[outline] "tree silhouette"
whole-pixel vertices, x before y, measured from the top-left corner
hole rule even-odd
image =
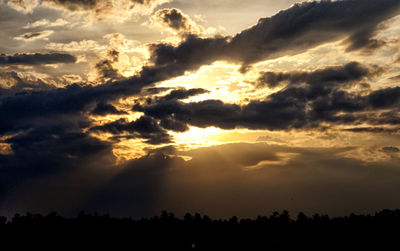
[[[1,238],[3,246],[12,245],[15,249],[39,247],[43,249],[50,248],[65,248],[76,249],[79,243],[79,248],[94,249],[100,248],[111,249],[120,249],[128,247],[137,250],[159,250],[163,249],[184,250],[212,250],[217,249],[226,250],[230,249],[249,250],[280,250],[304,248],[310,250],[317,250],[352,248],[358,250],[364,248],[375,248],[381,250],[397,244],[400,224],[400,210],[385,210],[372,215],[358,215],[352,214],[348,216],[331,218],[326,215],[315,214],[311,218],[300,212],[295,220],[291,218],[288,211],[275,212],[270,216],[259,216],[255,219],[240,219],[234,216],[227,220],[221,219],[214,220],[207,216],[186,214],[182,219],[178,218],[172,213],[164,211],[158,216],[146,219],[135,220],[130,218],[114,218],[109,215],[88,214],[81,211],[76,218],[65,218],[54,212],[44,216],[37,214],[28,213],[24,215],[17,214],[9,221],[4,217],[0,217],[0,228]]]

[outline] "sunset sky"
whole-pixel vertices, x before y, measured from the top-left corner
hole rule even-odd
[[[251,0],[0,0],[0,215],[29,212],[44,213],[54,211],[67,216],[75,215],[80,211],[108,213],[114,216],[148,217],[159,214],[164,209],[182,215],[187,212],[197,212],[214,217],[254,217],[285,209],[291,212],[320,213],[335,215],[354,213],[372,213],[378,210],[400,208],[400,0],[339,0],[335,1]]]

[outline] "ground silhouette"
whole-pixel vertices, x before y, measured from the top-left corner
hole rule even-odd
[[[400,210],[385,210],[371,215],[358,215],[352,214],[348,216],[331,218],[326,215],[315,214],[311,218],[301,213],[293,220],[287,211],[280,213],[276,212],[269,216],[260,216],[255,219],[239,219],[235,216],[225,220],[214,220],[207,216],[186,214],[183,219],[177,218],[174,214],[163,211],[160,216],[147,219],[136,220],[129,218],[114,218],[108,215],[87,214],[82,212],[75,218],[65,218],[54,212],[44,216],[37,214],[15,215],[11,220],[0,216],[0,239],[2,247],[9,246],[14,249],[23,248],[34,248],[58,250],[63,249],[83,250],[87,249],[94,250],[99,248],[107,250],[218,250],[291,250],[302,248],[309,250],[331,250],[348,249],[359,250],[365,248],[385,249],[391,246],[398,246],[400,228]]]

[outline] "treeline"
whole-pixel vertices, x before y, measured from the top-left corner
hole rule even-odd
[[[126,249],[135,250],[191,250],[195,249],[204,250],[282,250],[303,248],[315,250],[325,250],[375,248],[381,250],[392,246],[399,247],[400,239],[400,210],[385,210],[372,215],[359,215],[351,214],[350,216],[330,218],[329,216],[316,214],[311,217],[301,213],[293,220],[287,211],[273,213],[270,217],[260,216],[255,219],[239,219],[235,217],[225,220],[214,220],[207,216],[186,214],[183,219],[175,217],[173,213],[162,212],[160,216],[147,219],[136,220],[129,218],[114,218],[108,215],[86,214],[82,212],[75,218],[65,218],[55,213],[51,213],[45,216],[37,214],[16,215],[8,221],[5,217],[0,217],[0,243],[18,248],[65,249],[98,248],[114,250]]]

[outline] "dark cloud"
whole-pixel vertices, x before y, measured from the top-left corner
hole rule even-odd
[[[0,117],[11,117],[6,125],[1,126],[0,131],[4,131],[6,127],[18,127],[22,124],[28,124],[33,120],[28,120],[36,115],[40,117],[47,116],[51,113],[55,114],[70,113],[80,113],[94,103],[103,102],[136,94],[153,83],[181,75],[186,71],[195,70],[201,66],[222,59],[231,59],[240,58],[243,62],[247,62],[250,55],[254,53],[252,48],[263,48],[263,41],[275,41],[269,35],[284,36],[288,41],[292,41],[291,37],[311,31],[321,26],[317,22],[323,22],[323,31],[329,31],[331,27],[325,25],[332,24],[348,25],[346,31],[350,33],[362,23],[368,23],[380,21],[397,11],[398,2],[389,0],[379,1],[373,1],[347,0],[349,1],[332,2],[328,1],[307,3],[297,5],[270,18],[263,19],[255,26],[237,35],[230,41],[227,37],[205,38],[199,38],[195,36],[189,36],[178,46],[163,44],[156,44],[151,47],[152,54],[151,59],[154,65],[143,67],[139,76],[117,82],[111,82],[95,87],[88,86],[84,87],[74,86],[58,90],[34,94],[31,98],[27,95],[16,97],[9,97],[0,103]],[[263,102],[250,104],[257,109],[262,107],[272,114],[272,118],[280,116],[276,109],[283,108],[281,113],[298,121],[302,116],[305,106],[304,101],[296,104],[302,97],[293,97],[297,91],[301,95],[314,95],[320,92],[330,92],[323,87],[308,87],[304,89],[291,88],[272,97],[264,107]],[[30,64],[47,63],[59,61],[58,56],[49,56],[54,60],[45,60],[49,54],[36,54],[32,55],[20,54],[20,56],[5,56],[1,58],[3,64],[7,62]],[[283,25],[278,21],[290,16],[302,16],[301,13],[311,13],[300,20],[292,19],[294,30],[290,30],[288,25]],[[308,43],[308,48],[327,41],[313,33],[313,39],[319,40],[314,43]],[[361,10],[365,11],[364,17],[370,14],[371,18],[367,20],[363,18],[355,20],[355,13]],[[291,43],[281,43],[275,46],[277,51],[285,50]],[[259,59],[269,57],[264,53],[257,52]],[[64,55],[70,61],[76,60],[71,55]],[[346,15],[342,17],[338,14],[345,10]],[[344,98],[350,96],[337,93],[340,97]],[[239,50],[235,50],[241,43],[243,47]],[[23,107],[31,112],[26,112],[18,107]],[[10,113],[18,108],[18,113]],[[283,103],[279,104],[277,99],[281,99]],[[266,106],[274,107],[271,111]],[[238,57],[240,51],[244,55]],[[302,40],[308,36],[301,36]],[[257,41],[260,45],[254,46]],[[350,24],[353,20],[356,24]],[[245,37],[251,37],[248,41]],[[285,93],[290,96],[284,97]],[[272,30],[273,25],[277,26]],[[18,126],[14,125],[18,121]],[[321,102],[320,107],[324,106]],[[350,15],[351,11],[355,12]],[[336,18],[335,22],[331,21]]]
[[[391,134],[392,133],[396,133],[400,131],[400,128],[395,129],[380,127],[354,127],[356,128],[351,128],[343,129],[343,131],[355,132],[362,133],[387,133]]]
[[[116,121],[100,126],[92,127],[90,131],[97,132],[106,132],[111,133],[115,135],[119,135],[125,133],[129,133],[128,137],[137,138],[142,138],[146,139],[146,143],[151,144],[158,144],[167,143],[171,142],[170,136],[168,135],[167,131],[160,126],[157,121],[150,117],[144,116],[132,122],[128,122],[128,121],[124,119],[120,119]]]
[[[196,70],[202,65],[211,63],[217,60],[227,60],[241,63],[245,66],[261,60],[271,59],[286,55],[294,55],[325,43],[350,37],[347,41],[350,50],[363,48],[362,44],[371,49],[370,43],[379,23],[399,14],[400,3],[396,0],[371,1],[357,0],[308,2],[296,5],[269,18],[260,19],[258,24],[232,37],[200,38],[193,35],[188,36],[182,43],[175,47],[167,44],[157,44],[152,46],[152,60],[154,64],[153,70],[158,69],[159,73],[151,71],[151,75],[162,75],[166,71],[172,75],[181,74],[186,70]],[[362,31],[363,37],[357,36]]]
[[[40,32],[31,32],[29,33],[23,34],[21,37],[21,38],[26,39],[31,39],[42,35],[44,33]]]
[[[91,114],[95,115],[99,115],[103,116],[108,115],[120,115],[127,114],[127,112],[119,110],[117,108],[110,104],[104,103],[98,103],[95,108],[91,111]]]
[[[11,189],[27,180],[40,177],[45,177],[58,174],[66,174],[73,171],[93,167],[103,168],[114,165],[115,159],[112,153],[112,144],[104,142],[80,132],[72,118],[65,118],[56,125],[45,125],[6,140],[6,143],[11,144],[12,150],[12,154],[6,155],[0,155],[0,188],[0,198],[2,199]]]
[[[202,33],[204,29],[199,25],[198,25],[188,16],[183,13],[179,9],[173,8],[169,8],[167,9],[161,9],[155,12],[151,18],[152,24],[171,29],[172,30],[182,36],[185,36],[189,34],[198,34]]]
[[[347,0],[343,1],[336,1],[306,2],[296,5],[269,18],[264,18],[259,20],[258,24],[240,33],[232,38],[229,47],[230,57],[246,64],[269,58],[273,58],[284,55],[289,55],[297,53],[326,42],[343,39],[350,35],[347,41],[348,45],[348,50],[360,49],[366,46],[371,48],[372,39],[379,23],[391,17],[396,16],[399,12],[400,3],[396,0],[375,0],[371,1],[357,0]]]
[[[47,2],[62,6],[72,11],[79,10],[86,10],[93,9],[100,6],[105,7],[110,7],[113,5],[112,1],[106,0],[44,0],[44,2]],[[157,2],[157,0],[131,0],[131,3],[135,4],[144,5],[148,5],[152,3],[153,2]]]
[[[156,17],[166,24],[171,28],[178,31],[190,31],[189,22],[188,24],[189,21],[185,15],[178,9],[172,8],[174,9],[163,9],[156,12]]]
[[[84,1],[78,0],[44,0],[47,2],[53,3],[64,7],[72,11],[77,10],[81,10],[81,9],[85,10],[94,8],[99,2],[107,2],[103,0],[82,0]]]
[[[383,147],[382,150],[386,152],[392,153],[396,153],[400,152],[399,148],[391,146],[389,147]]]
[[[352,62],[342,66],[328,67],[323,69],[310,72],[293,72],[287,73],[271,72],[267,72],[261,73],[261,75],[257,81],[257,86],[262,86],[266,85],[272,88],[277,86],[281,84],[282,82],[286,82],[293,85],[294,84],[307,83],[313,85],[339,84],[343,84],[354,81],[359,81],[365,77],[371,76],[370,70],[366,67],[362,65],[357,62]]]
[[[369,100],[372,105],[376,108],[385,108],[398,107],[400,100],[400,87],[396,87],[392,88],[389,88],[381,90],[374,92],[369,96]]]
[[[112,66],[112,62],[106,59],[99,62],[95,65],[95,67],[98,73],[99,77],[99,78],[108,79],[118,79],[122,78],[122,77],[118,70],[116,69]]]
[[[72,56],[73,55],[59,53],[45,54],[36,53],[34,54],[16,54],[12,56],[8,56],[3,54],[0,55],[0,66],[3,65],[31,65],[52,64],[69,63],[73,63],[76,61],[76,57]]]
[[[324,124],[345,124],[349,125],[363,122],[373,125],[398,125],[400,121],[399,113],[395,110],[378,113],[380,109],[390,108],[395,109],[400,101],[400,95],[399,88],[390,88],[374,91],[367,95],[352,93],[339,88],[341,83],[358,79],[368,75],[362,66],[353,63],[340,68],[321,70],[305,74],[299,74],[294,79],[306,82],[301,85],[289,85],[284,89],[272,94],[262,101],[251,101],[246,105],[227,104],[217,100],[208,100],[199,102],[185,103],[175,100],[169,100],[161,99],[154,103],[138,104],[134,106],[134,110],[143,112],[147,115],[160,120],[162,125],[171,130],[182,131],[187,127],[183,125],[192,125],[200,127],[216,126],[225,129],[243,128],[256,129],[282,130],[312,128],[317,128]],[[362,71],[342,71],[342,69],[353,68],[348,66],[355,66]],[[336,84],[324,84],[324,81],[332,82]],[[288,73],[288,76],[296,75]],[[332,74],[337,72],[338,76]]]
[[[206,93],[210,92],[209,91],[205,89],[201,88],[195,88],[191,89],[179,89],[171,91],[170,93],[160,98],[160,100],[166,101],[173,100],[179,100],[186,99],[190,97]]]
[[[175,76],[181,75],[186,71],[196,70],[203,65],[209,64],[217,60],[224,59],[229,59],[224,56],[228,43],[228,39],[224,37],[208,38],[200,38],[190,34],[183,42],[176,47],[168,44],[154,44],[150,47],[151,53],[151,60],[154,65],[151,67],[147,67],[143,68],[142,75],[145,79],[149,77],[161,79],[174,77]]]
[[[118,70],[113,65],[113,63],[115,63],[119,61],[119,57],[120,53],[115,49],[110,49],[107,53],[107,58],[102,60],[97,63],[96,62],[95,69],[96,69],[98,74],[98,78],[103,82],[105,82],[105,80],[114,80],[123,79],[123,77]]]

